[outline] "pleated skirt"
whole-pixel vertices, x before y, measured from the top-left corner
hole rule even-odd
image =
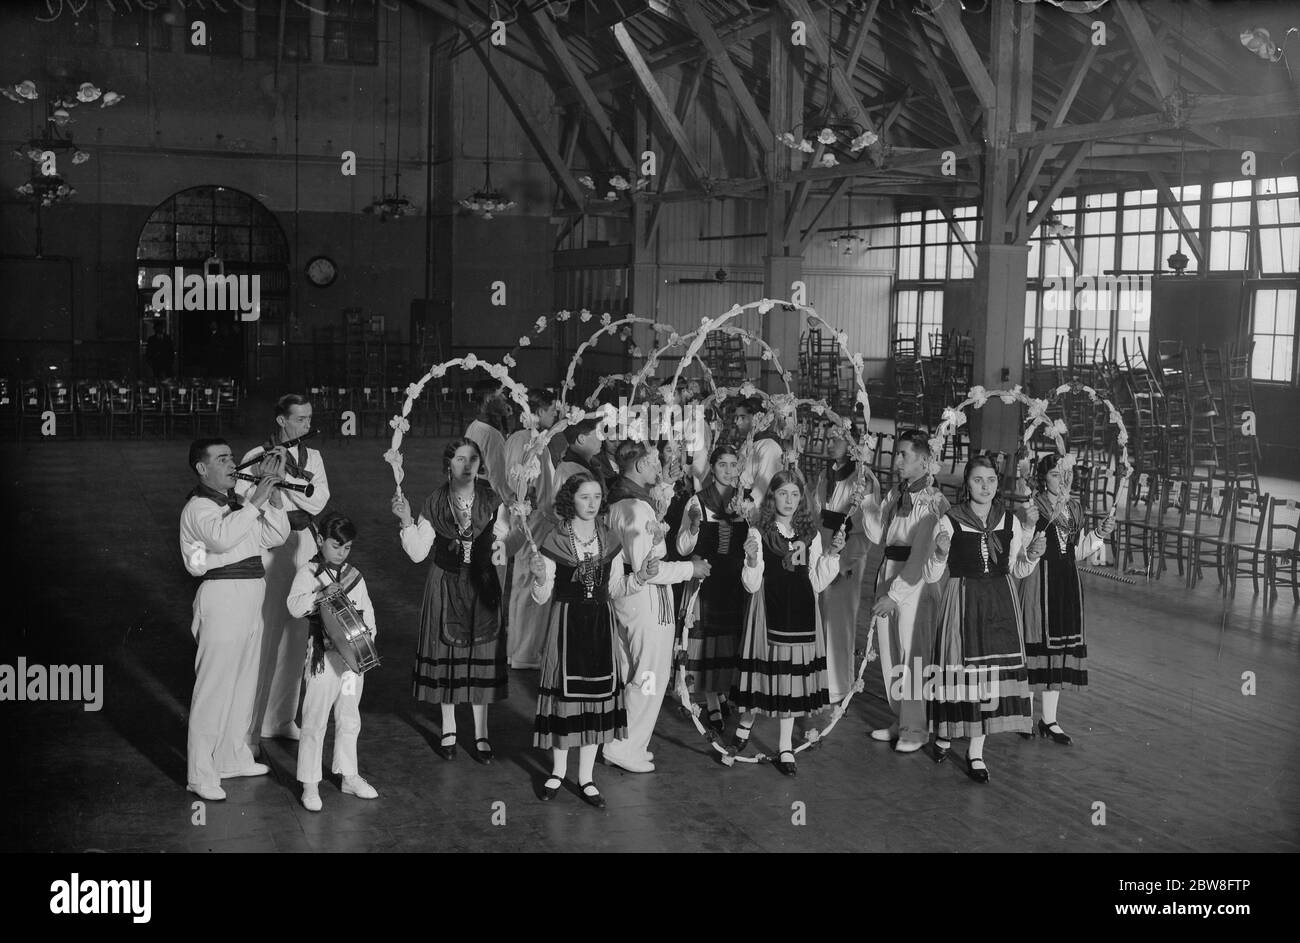
[[[783,719],[809,715],[826,709],[830,704],[824,635],[818,626],[812,644],[776,645],[768,643],[762,591],[751,595],[736,667],[736,679],[731,692],[731,699],[739,709]]]
[[[1032,703],[1024,654],[1020,607],[1009,575],[989,578],[949,578],[943,590],[934,657],[925,670],[933,672],[934,689],[925,693],[928,721],[940,739],[971,737],[1004,732],[1031,732]]]
[[[533,746],[544,749],[561,749],[606,743],[627,737],[627,714],[624,701],[622,680],[616,677],[612,696],[600,699],[575,699],[564,696],[559,635],[568,618],[569,603],[557,601],[551,604],[546,633],[542,646],[537,707],[534,727]],[[613,612],[608,603],[604,603],[610,622],[607,627],[612,626]],[[575,638],[570,641],[576,645],[579,640]]]
[[[472,645],[451,645],[442,637],[441,614],[443,609],[442,578],[454,576],[433,566],[426,582],[413,679],[413,694],[418,700],[429,703],[484,705],[507,699],[508,693],[507,642],[506,630],[502,628],[491,638]]]
[[[1088,683],[1087,648],[1084,632],[1084,607],[1081,584],[1077,570],[1069,561],[1045,556],[1030,576],[1020,582],[1020,600],[1024,618],[1024,639],[1030,687],[1035,691],[1086,687]]]

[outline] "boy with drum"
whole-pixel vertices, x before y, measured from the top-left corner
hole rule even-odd
[[[342,792],[365,799],[378,798],[378,792],[357,773],[357,741],[361,725],[359,707],[364,675],[353,672],[325,634],[320,609],[321,600],[341,590],[345,593],[373,639],[376,633],[373,608],[363,577],[347,562],[357,530],[348,517],[329,511],[314,522],[318,554],[298,569],[287,599],[288,611],[293,618],[307,617],[309,626],[308,658],[304,671],[306,684],[302,704],[302,722],[296,774],[302,785],[302,806],[317,813],[323,808],[318,789],[322,771],[323,741],[331,710],[335,713],[335,737],[332,772],[342,775]]]

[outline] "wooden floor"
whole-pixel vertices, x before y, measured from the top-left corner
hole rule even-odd
[[[402,555],[388,504],[393,484],[380,439],[323,444],[335,500],[361,527],[352,559],[366,576],[379,618],[384,665],[366,677],[360,769],[382,796],[372,803],[340,795],[336,784],[322,783],[323,814],[308,813],[297,802],[293,743],[274,741],[268,749],[271,777],[227,781],[228,802],[207,805],[205,825],[195,825],[185,782],[185,719],[193,676],[190,607],[195,585],[178,560],[177,518],[194,480],[185,469],[185,442],[36,442],[2,446],[8,612],[0,639],[0,663],[104,664],[105,706],[96,714],[73,704],[0,702],[0,747],[11,760],[0,780],[0,849],[48,851],[370,850],[490,851],[539,850],[716,851],[1300,851],[1300,760],[1294,723],[1300,696],[1300,629],[1290,595],[1267,608],[1246,583],[1226,605],[1211,576],[1190,594],[1175,576],[1137,586],[1087,576],[1090,688],[1063,694],[1060,715],[1073,747],[1003,735],[988,739],[991,784],[979,787],[964,776],[964,742],[942,767],[923,754],[899,756],[864,735],[886,719],[878,670],[869,665],[867,690],[823,745],[801,754],[797,778],[784,778],[769,764],[725,768],[677,711],[664,710],[653,745],[658,772],[639,776],[599,765],[595,776],[610,805],[604,813],[587,807],[571,792],[546,805],[535,797],[548,757],[529,746],[537,673],[512,671],[510,699],[490,712],[497,763],[482,768],[463,752],[450,764],[436,757],[437,714],[412,700],[409,684],[424,569]],[[406,446],[407,493],[421,499],[435,484],[435,442],[416,439]],[[755,739],[774,747],[774,721],[762,720]],[[1255,677],[1256,694],[1242,694],[1247,671]],[[807,824],[794,824],[796,803],[803,803]],[[236,438],[236,453],[253,443]]]

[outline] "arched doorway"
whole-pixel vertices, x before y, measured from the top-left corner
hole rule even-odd
[[[273,214],[252,196],[227,186],[198,186],[178,192],[157,206],[140,232],[137,247],[137,310],[142,358],[145,344],[160,321],[172,337],[177,356],[172,371],[179,376],[232,376],[244,385],[279,377],[282,366],[281,334],[286,323],[289,298],[289,249],[286,234]],[[161,313],[151,308],[155,293],[155,276],[166,275],[170,284],[179,277],[217,271],[226,276],[259,275],[259,320],[243,322],[237,310],[214,310],[189,304],[169,305]]]

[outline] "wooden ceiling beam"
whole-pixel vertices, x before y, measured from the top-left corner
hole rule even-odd
[[[845,177],[838,181],[832,188],[826,199],[816,212],[808,227],[799,239],[798,250],[797,254],[804,255],[813,238],[821,228],[823,218],[829,209],[840,199],[844,192],[852,183],[852,178]]]
[[[738,107],[740,113],[762,152],[766,154],[770,153],[775,145],[775,136],[726,50],[717,33],[696,0],[679,0],[683,11],[692,27],[700,38],[711,60],[721,73]]]
[[[1116,15],[1123,25],[1133,52],[1142,63],[1161,103],[1167,101],[1175,94],[1176,85],[1158,41],[1153,34],[1146,16],[1133,0],[1115,0]]]
[[[959,4],[944,2],[929,12],[942,29],[949,46],[978,99],[982,108],[991,110],[996,105],[996,94],[994,84],[984,63],[960,19]]]
[[[675,114],[687,115],[694,105],[702,85],[703,75],[710,69],[706,56],[698,62],[693,78],[683,87],[679,96],[679,104]],[[681,149],[674,136],[673,144],[668,150],[659,170],[660,178],[658,192],[661,194],[667,190],[668,179],[676,158],[681,154]],[[652,206],[647,225],[645,240],[647,245],[653,241],[661,218],[662,203],[656,203]]]
[[[918,48],[930,79],[930,83],[938,97],[958,138],[961,143],[969,143],[971,139],[959,104],[931,44],[915,14],[909,11],[903,14],[903,18],[912,37]]]
[[[637,163],[611,121],[608,113],[598,99],[551,18],[547,7],[532,10],[531,16],[570,84],[577,92],[584,107],[594,120],[612,151],[616,161],[635,175]]]

